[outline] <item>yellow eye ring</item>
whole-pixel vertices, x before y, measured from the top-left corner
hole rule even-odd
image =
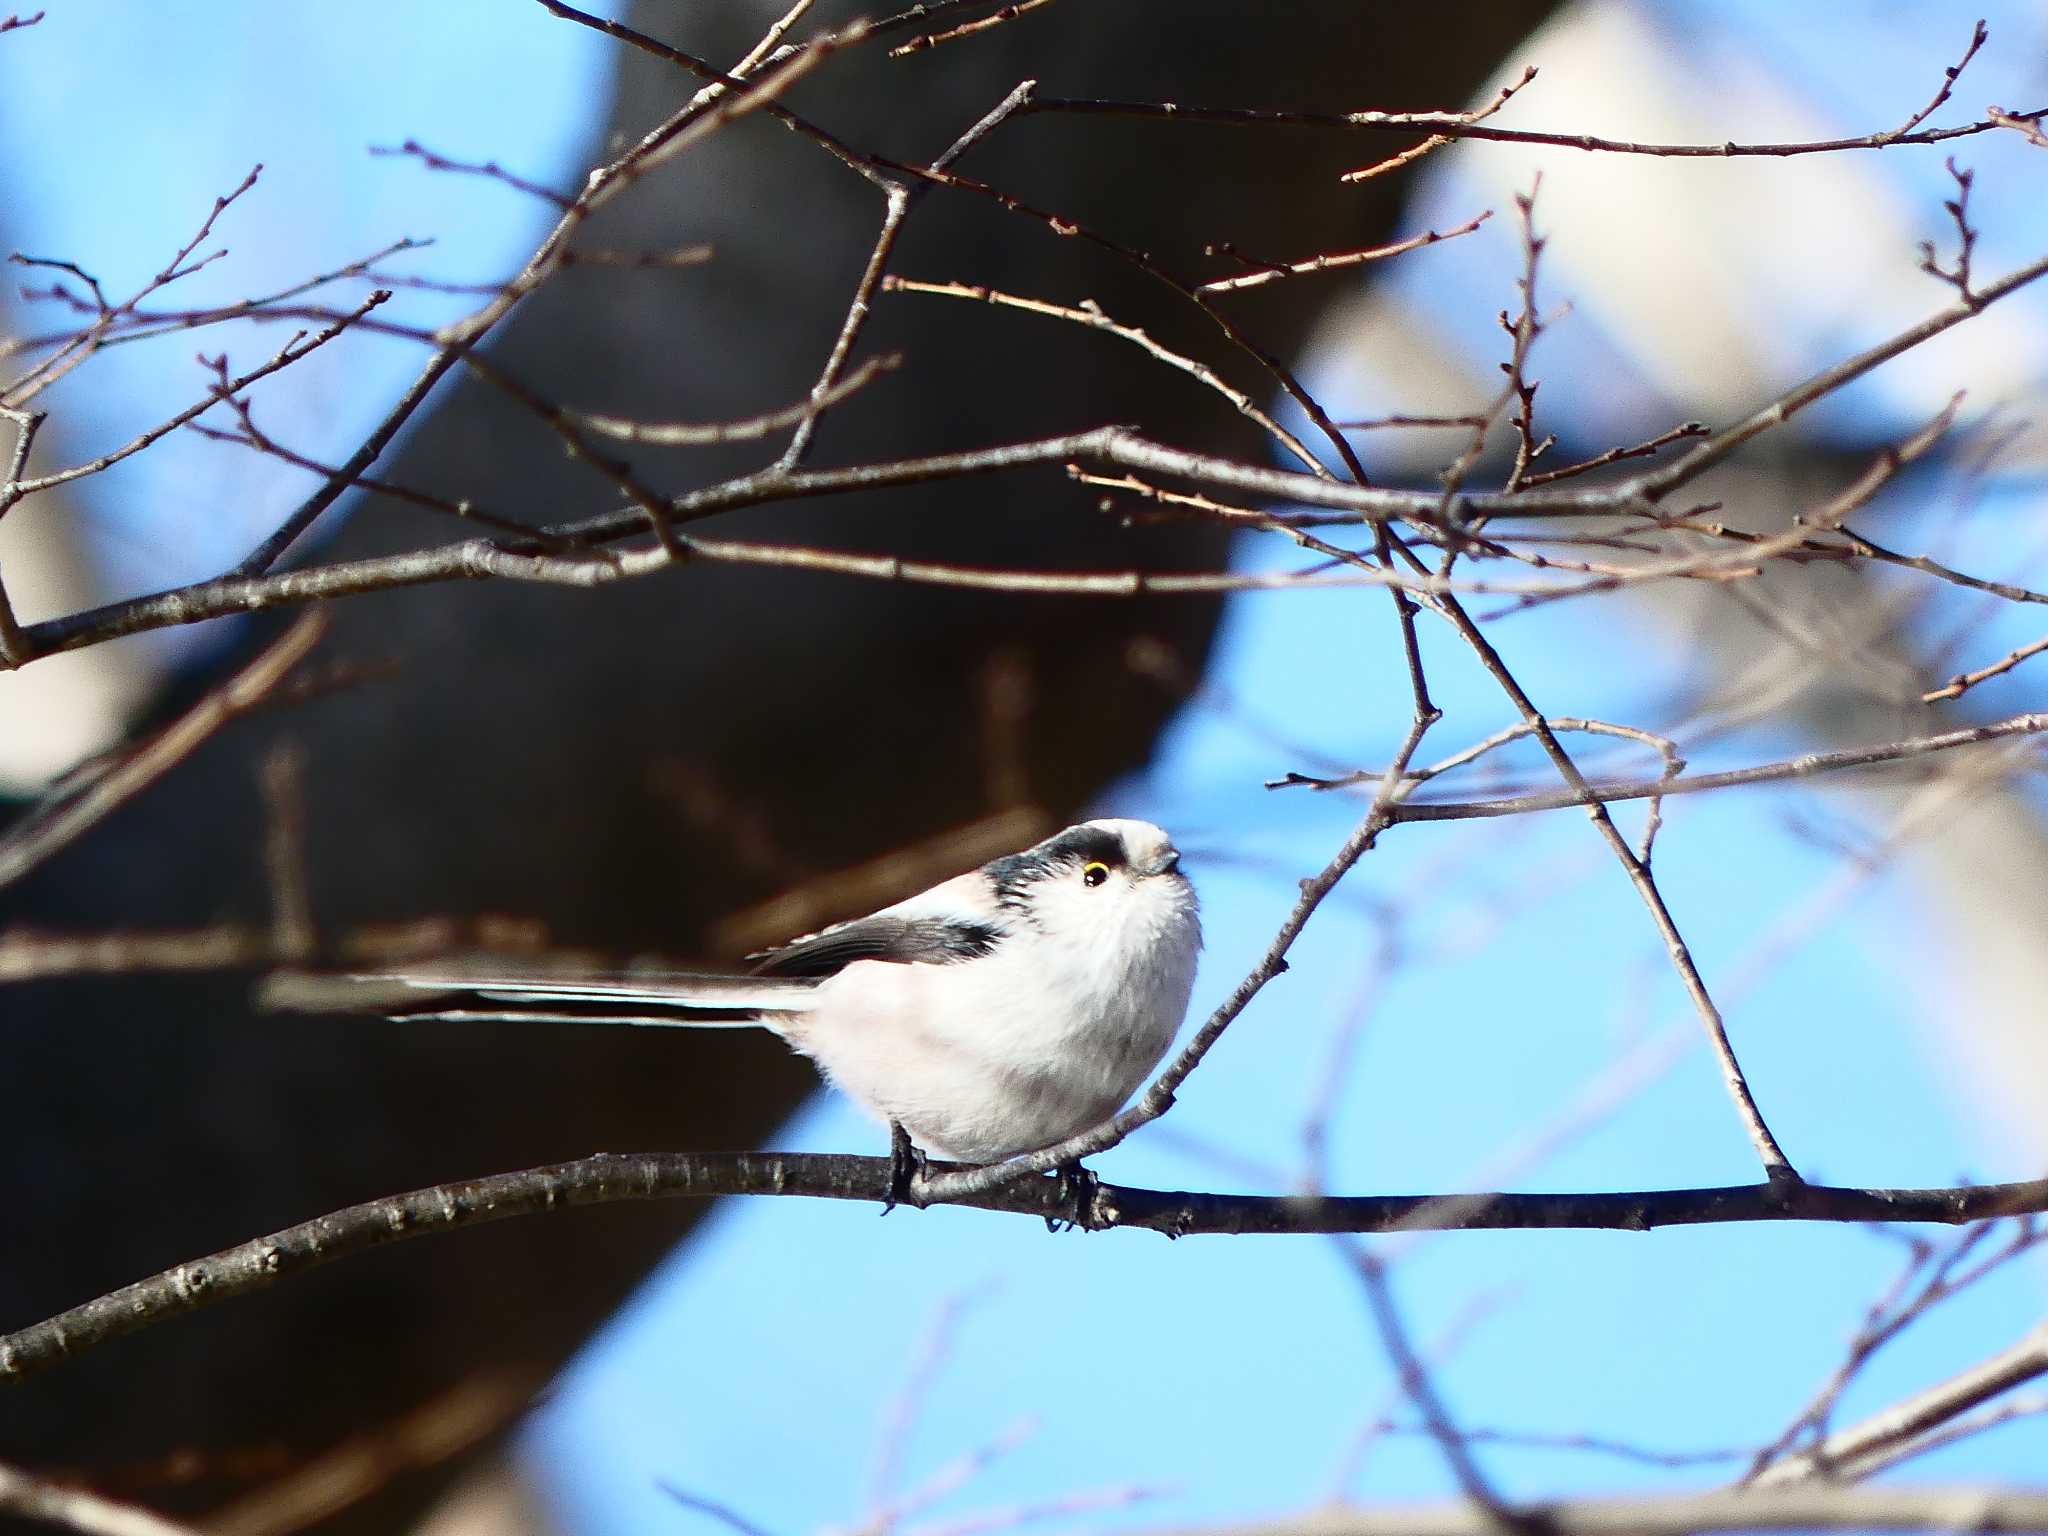
[[[1107,865],[1099,861],[1091,861],[1083,867],[1082,874],[1083,883],[1090,888],[1101,886],[1108,878],[1110,872]]]

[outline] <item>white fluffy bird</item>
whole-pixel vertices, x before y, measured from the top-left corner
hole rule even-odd
[[[600,975],[455,967],[346,977],[281,974],[265,987],[270,1005],[312,1011],[375,1011],[396,1018],[585,1021],[681,1027],[759,1025],[778,1034],[868,1112],[937,1157],[988,1163],[1057,1143],[1112,1116],[1161,1061],[1186,1013],[1201,944],[1197,903],[1168,834],[1145,821],[1111,819],[1085,822],[866,917],[842,923],[764,953],[747,976],[628,972]]]

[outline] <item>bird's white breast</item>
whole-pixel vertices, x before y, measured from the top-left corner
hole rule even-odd
[[[870,1113],[902,1123],[926,1151],[966,1161],[992,1161],[1052,1144],[1106,1119],[1121,1107],[1164,1055],[1187,1009],[1200,942],[1195,903],[1185,881],[1175,877],[1147,881],[1116,902],[1074,885],[1008,919],[1010,930],[990,955],[954,964],[855,963],[820,985],[812,1009],[784,1025],[787,1038]]]

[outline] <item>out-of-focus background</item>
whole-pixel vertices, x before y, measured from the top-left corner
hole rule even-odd
[[[1052,1234],[1009,1216],[770,1200],[579,1213],[414,1244],[114,1345],[0,1397],[0,1454],[252,1531],[412,1516],[599,1534],[742,1518],[775,1533],[834,1526],[1189,1526],[1315,1504],[1456,1493],[1439,1447],[1417,1435],[1345,1249],[1321,1239]],[[1356,588],[1120,603],[935,592],[785,573],[693,570],[588,594],[479,584],[338,604],[324,652],[397,673],[237,724],[88,838],[0,895],[0,923],[79,933],[263,918],[263,762],[293,753],[313,918],[326,927],[512,912],[570,945],[720,958],[734,912],[907,845],[937,874],[1093,809],[1160,820],[1188,852],[1209,933],[1196,1016],[1241,978],[1362,803],[1266,781],[1385,764],[1408,726],[1408,683],[1385,597]],[[2010,131],[1926,149],[1688,161],[1467,141],[1363,184],[1336,180],[1395,140],[1059,116],[1006,124],[963,169],[1205,277],[1235,270],[1212,243],[1271,262],[1494,217],[1476,233],[1385,264],[1276,282],[1232,309],[1338,419],[1469,414],[1495,393],[1524,261],[1512,199],[1537,188],[1540,426],[1565,464],[1696,418],[1717,426],[1951,301],[1916,247],[1954,248],[1946,154],[1971,172],[1976,271],[1994,277],[2048,247],[2043,151]],[[1103,1177],[1164,1187],[1394,1191],[1741,1184],[1755,1168],[1655,930],[1579,813],[1396,828],[1345,884],[1166,1117],[1099,1161]],[[149,301],[169,313],[268,294],[414,238],[324,299],[347,308],[376,280],[503,281],[556,217],[547,197],[371,149],[407,143],[563,190],[692,88],[659,62],[530,5],[148,8],[52,2],[42,23],[0,39],[0,244],[88,269],[111,294],[143,284],[257,160],[264,170],[204,245],[229,254]],[[245,973],[43,980],[0,988],[14,1100],[0,1150],[14,1199],[0,1325],[17,1326],[167,1264],[360,1197],[597,1150],[739,1145],[878,1151],[879,1135],[766,1042],[392,1028],[252,1016]],[[1776,1132],[1808,1178],[1879,1187],[2037,1176],[2048,1159],[2048,857],[2035,749],[1984,773],[1690,795],[1665,805],[1655,866]],[[1500,123],[1642,142],[1803,141],[1891,128],[1928,100],[1969,41],[1969,18],[1932,7],[1505,3],[1461,8],[1460,26],[1338,4],[1064,4],[919,54],[832,59],[789,100],[860,147],[927,160],[1023,77],[1056,94],[1332,111],[1476,105],[1537,64]],[[1382,1244],[1406,1318],[1482,1463],[1512,1497],[1727,1481],[1797,1413],[1904,1260],[1896,1233],[1763,1225],[1655,1233],[1454,1234]],[[2039,706],[2028,665],[1931,705],[1921,695],[2038,638],[2039,610],[1894,567],[1809,562],[1747,582],[1665,584],[1532,607],[1473,599],[1539,706],[1669,734],[1696,771],[1938,731]],[[713,250],[703,266],[571,270],[517,314],[487,356],[562,405],[648,417],[718,420],[799,399],[822,361],[880,217],[875,193],[770,121],[739,123],[599,223],[593,247]],[[1701,487],[1741,527],[1780,528],[1968,389],[1954,432],[1857,519],[1870,538],[1992,581],[2039,587],[2048,304],[2026,292],[1832,398]],[[880,460],[1113,421],[1239,458],[1268,451],[1237,415],[1130,346],[1046,319],[892,294],[863,345],[905,363],[826,422],[821,462]],[[0,522],[0,572],[26,620],[210,575],[246,554],[317,475],[185,432]],[[1301,569],[1293,543],[1192,522],[1127,525],[1042,471],[743,514],[747,534],[1020,567]],[[0,675],[0,782],[20,798],[185,702],[272,631],[240,622],[136,637]],[[1180,306],[1112,259],[978,204],[934,197],[913,219],[896,271],[1102,307],[1179,348],[1225,357]],[[456,379],[385,460],[391,480],[543,522],[600,511],[617,495],[485,384]],[[296,321],[109,348],[46,397],[48,466],[91,458],[205,394],[192,349],[259,363]],[[256,422],[318,464],[345,458],[420,366],[417,338],[354,333],[253,393]],[[2025,1255],[1908,1328],[1851,1386],[1845,1423],[1996,1351],[2041,1318],[2042,1270]],[[2048,21],[2006,4],[1936,124],[2048,99]],[[1423,634],[1445,753],[1516,718],[1442,626]],[[2042,1420],[2020,1413],[1899,1475],[2009,1482],[2043,1465]],[[738,59],[780,7],[618,13],[715,61]],[[325,555],[409,547],[436,532],[420,511],[371,498],[317,529]],[[1456,428],[1354,434],[1380,480],[1426,484],[1463,446]],[[75,327],[76,275],[33,266],[6,299],[17,339]],[[665,486],[704,484],[772,457],[772,444],[632,453]],[[274,1496],[349,1447],[382,1462],[333,1508]],[[427,328],[469,313],[479,296],[404,283],[379,317]],[[1460,780],[1461,795],[1548,785],[1540,756],[1514,748]],[[1650,752],[1595,742],[1579,754],[1605,775],[1653,771]]]

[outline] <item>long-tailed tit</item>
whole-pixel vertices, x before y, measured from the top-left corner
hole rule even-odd
[[[265,986],[271,1006],[317,1011],[374,1011],[396,1018],[587,1021],[663,1026],[765,1026],[816,1063],[858,1105],[936,1156],[987,1163],[1053,1145],[1112,1116],[1161,1060],[1185,1015],[1201,943],[1197,902],[1167,833],[1141,820],[1097,820],[1080,824],[864,918],[847,921],[763,953],[746,976],[624,972],[605,975],[458,966],[366,976],[279,975]]]

